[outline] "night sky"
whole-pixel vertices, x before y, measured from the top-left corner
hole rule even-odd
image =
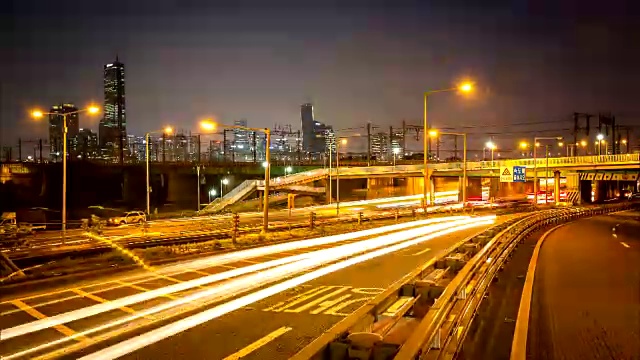
[[[275,123],[300,126],[299,104],[313,101],[317,118],[337,129],[361,126],[369,121],[384,128],[399,126],[402,119],[419,125],[422,114],[422,91],[450,87],[462,79],[473,79],[478,89],[470,98],[451,93],[435,94],[430,100],[430,122],[437,127],[463,128],[473,134],[475,142],[486,141],[489,132],[509,134],[495,137],[508,148],[535,129],[550,134],[572,126],[569,121],[573,112],[612,111],[622,124],[640,124],[640,7],[637,1],[476,1],[476,5],[462,1],[300,1],[110,0],[15,0],[3,5],[2,53],[0,57],[2,144],[16,144],[18,136],[26,138],[47,137],[47,126],[29,119],[29,109],[37,105],[44,109],[55,103],[102,104],[102,65],[114,60],[117,53],[126,67],[126,90],[128,133],[138,134],[170,124],[180,129],[197,131],[197,120],[214,115],[226,123],[245,117],[253,127],[272,127]],[[81,127],[97,128],[98,118],[81,117]]]

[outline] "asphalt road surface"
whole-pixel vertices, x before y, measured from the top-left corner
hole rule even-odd
[[[121,244],[132,243],[141,243],[175,238],[185,236],[211,235],[212,231],[228,231],[233,226],[232,214],[223,215],[205,216],[149,221],[145,227],[141,224],[132,224],[104,227],[100,236],[102,240]],[[20,247],[1,250],[12,259],[18,259],[31,256],[43,255],[94,248],[102,242],[87,235],[85,230],[79,229],[71,229],[66,232],[64,239],[59,231],[51,231],[39,232],[35,235],[25,238],[26,242]],[[391,216],[395,205],[415,205],[416,200],[407,201],[406,197],[399,197],[349,202],[343,203],[340,208],[340,215],[355,217],[361,211],[365,217],[379,216],[387,212]],[[336,213],[336,204],[294,209],[290,212],[286,210],[272,211],[269,218],[271,226],[287,223],[307,223],[311,212],[315,212],[318,220],[333,219]],[[263,214],[259,212],[241,213],[240,222],[240,227],[259,227],[262,223]],[[451,205],[441,206],[430,207],[431,212]]]
[[[551,233],[543,244],[539,256],[534,284],[527,343],[527,359],[640,359],[640,220],[640,212],[629,211],[577,221],[562,227]]]
[[[241,256],[228,261],[215,257],[181,263],[141,273],[102,278],[94,283],[40,293],[25,288],[25,295],[3,300],[0,304],[0,355],[10,358],[32,358],[39,354],[49,358],[59,357],[73,359],[86,355],[88,359],[120,357],[134,359],[285,359],[297,352],[313,339],[404,275],[458,241],[486,228],[487,224],[469,228],[470,220],[464,217],[454,224],[453,220],[401,229],[387,230],[385,234],[363,236],[353,233],[349,239],[314,246],[275,250],[258,256]],[[168,286],[181,286],[231,272],[247,270],[245,274],[187,287],[180,291],[164,293]],[[37,319],[54,320],[70,314],[85,313],[81,318],[68,318],[63,322],[34,328]],[[117,303],[128,296],[141,294],[150,298],[136,303]],[[93,305],[107,306],[111,310],[86,315]],[[428,239],[416,240],[430,231],[451,231]],[[130,319],[109,329],[96,327],[125,318]],[[126,340],[150,342],[138,349]],[[106,357],[96,357],[97,351],[111,351]],[[280,261],[285,265],[265,267],[270,262]],[[20,351],[35,351],[21,356],[11,357]],[[295,256],[306,258],[296,262],[288,261]],[[280,267],[289,267],[286,273],[278,273]],[[44,344],[51,345],[38,351],[36,347]],[[370,242],[385,240],[370,248]],[[496,220],[500,222],[510,218],[506,216]],[[149,311],[164,306],[163,311]],[[208,296],[199,296],[208,291]]]

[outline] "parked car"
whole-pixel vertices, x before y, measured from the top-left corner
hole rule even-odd
[[[139,223],[146,221],[146,216],[144,212],[140,211],[132,211],[123,213],[119,216],[113,216],[108,218],[107,224],[112,225],[119,225]]]

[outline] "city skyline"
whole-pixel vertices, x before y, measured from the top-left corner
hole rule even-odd
[[[244,118],[257,127],[299,123],[299,104],[313,102],[318,118],[335,129],[363,126],[370,122],[381,127],[398,126],[403,119],[418,126],[422,113],[421,92],[451,86],[464,77],[475,80],[478,92],[465,99],[454,94],[439,95],[430,102],[430,123],[435,127],[479,126],[476,131],[512,133],[508,136],[522,138],[536,131],[569,128],[573,111],[594,113],[610,110],[624,125],[638,124],[638,113],[634,99],[638,73],[632,70],[640,55],[632,41],[635,30],[624,10],[614,6],[605,11],[585,3],[579,10],[546,4],[530,8],[505,7],[492,1],[480,7],[458,4],[449,8],[412,2],[389,6],[375,2],[354,2],[350,5],[318,5],[309,7],[281,1],[269,7],[258,4],[245,7],[213,2],[194,1],[181,7],[166,1],[146,2],[113,7],[101,14],[94,13],[90,4],[73,0],[61,8],[40,0],[24,0],[14,8],[13,56],[1,59],[5,82],[0,113],[2,145],[14,145],[17,138],[46,137],[46,128],[28,118],[28,109],[69,101],[79,107],[103,101],[101,66],[116,54],[127,64],[127,132],[137,134],[169,124],[195,133],[198,120],[214,115],[228,123]],[[98,118],[83,117],[81,128],[98,129]],[[487,140],[485,135],[475,141],[477,146]],[[75,17],[83,21],[58,21]],[[593,14],[601,15],[597,21],[590,20]]]

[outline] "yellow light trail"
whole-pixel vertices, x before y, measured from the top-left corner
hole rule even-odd
[[[463,219],[448,223],[435,224],[428,227],[415,229],[354,243],[301,255],[295,257],[298,261],[222,284],[216,288],[212,288],[157,306],[77,334],[71,337],[64,338],[29,349],[9,356],[7,360],[23,356],[36,351],[40,351],[48,347],[60,344],[79,336],[85,336],[95,332],[132,321],[139,318],[148,316],[161,311],[172,309],[170,316],[174,316],[178,313],[175,308],[184,304],[201,305],[196,302],[218,294],[216,298],[208,300],[218,301],[232,296],[228,294],[235,295],[269,283],[324,264],[359,253],[403,241],[409,237],[421,236],[427,233],[457,226],[476,226],[472,224],[481,224],[494,221],[495,216],[481,218]],[[10,332],[7,336],[14,337],[18,335]],[[115,304],[123,305],[116,299]],[[181,284],[168,286],[173,287]]]
[[[13,327],[1,331],[0,336],[5,340],[55,326],[60,324],[64,324],[101,313],[173,293],[182,291],[249,273],[294,262],[303,261],[305,266],[310,266],[327,258],[331,259],[340,256],[348,256],[352,254],[403,240],[411,236],[417,236],[461,223],[469,221],[465,216],[461,219],[450,222],[440,222],[429,226],[421,227],[340,246],[256,264],[180,283],[125,297],[105,303],[98,304]],[[169,307],[196,300],[193,295],[160,305]],[[211,289],[211,295],[219,292],[224,285]],[[285,270],[294,272],[298,266],[294,264]],[[145,312],[144,311],[134,315],[135,319]],[[264,276],[269,273],[263,272],[257,275]],[[260,276],[256,278],[256,282],[261,280]]]
[[[117,358],[128,354],[179,333],[258,301],[325,275],[368,260],[418,244],[436,237],[482,225],[487,225],[493,223],[494,219],[485,219],[482,221],[474,222],[443,230],[412,240],[393,245],[321,268],[311,272],[230,301],[187,318],[182,319],[170,324],[124,341],[81,358],[80,360],[104,360]]]

